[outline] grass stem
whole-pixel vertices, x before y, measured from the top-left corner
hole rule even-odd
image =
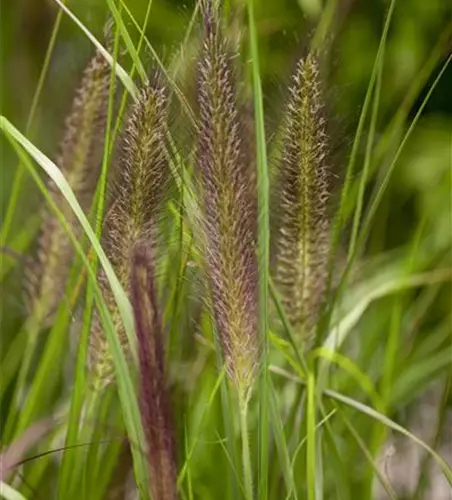
[[[242,453],[243,465],[244,483],[246,500],[253,500],[253,482],[251,466],[248,423],[248,401],[243,397],[239,397],[240,422],[242,443]]]

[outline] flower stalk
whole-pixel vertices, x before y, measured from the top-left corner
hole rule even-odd
[[[177,498],[177,476],[175,443],[170,404],[170,399],[165,377],[163,336],[160,313],[155,286],[155,272],[152,253],[148,245],[140,244],[135,247],[132,262],[130,295],[134,313],[139,357],[140,398],[140,406],[143,425],[147,443],[148,460],[151,482],[152,500],[173,500]]]

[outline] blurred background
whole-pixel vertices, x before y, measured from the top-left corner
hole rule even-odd
[[[326,29],[324,46],[330,110],[337,134],[332,141],[340,148],[338,172],[345,168],[377,51],[389,2],[380,0],[255,0],[266,110],[269,123],[277,121],[284,98],[284,89],[297,58],[308,46],[325,9],[335,12],[332,24]],[[452,66],[450,64],[428,101],[412,134],[402,151],[388,189],[378,211],[365,252],[365,256],[382,255],[393,250],[404,252],[421,229],[424,250],[429,254],[428,267],[451,265],[452,214]],[[54,159],[65,116],[69,109],[74,89],[93,47],[80,30],[67,16],[63,16],[49,68],[33,121],[29,122],[29,114],[59,7],[53,0],[2,0],[0,17],[1,61],[0,84],[1,112],[45,153]],[[401,138],[415,115],[452,48],[452,3],[448,0],[404,0],[396,3],[387,43],[372,167],[373,178],[366,193],[367,204],[374,186],[379,182]],[[411,389],[393,410],[397,417],[427,439],[431,439],[432,419],[428,416],[438,404],[447,369],[447,355],[451,339],[451,287],[443,287],[428,305],[428,309],[407,337],[411,349],[442,327],[441,341],[431,349],[443,355],[440,370],[432,366],[421,382],[412,374]],[[194,0],[154,0],[146,34],[166,65],[181,64],[180,80],[192,73],[198,38],[196,25],[184,51],[183,61],[177,61],[177,55],[194,7]],[[15,331],[23,318],[20,275],[17,269],[4,277],[1,295],[2,332]],[[22,228],[41,201],[35,185],[26,174],[21,182],[18,209],[14,215],[7,247],[12,252],[17,228]],[[67,0],[70,8],[100,40],[107,17],[105,0]],[[17,157],[1,135],[1,171],[0,210],[5,213],[17,164]],[[394,483],[401,481],[401,491],[409,490],[412,479],[411,468],[419,465],[408,447],[397,460],[398,465],[405,458],[405,469],[390,469]],[[231,34],[243,35],[246,17],[241,0],[229,0]],[[127,5],[139,22],[143,22],[147,4],[146,0],[127,0]],[[390,302],[383,302],[369,312],[364,325],[371,332],[381,309],[390,307]],[[367,347],[360,364],[372,370],[379,343]],[[451,445],[448,434],[437,444],[447,452]],[[362,169],[365,142],[358,155],[357,172]],[[450,410],[452,402],[448,392],[444,406]],[[451,498],[432,493],[431,499]],[[245,46],[242,59],[247,60]]]

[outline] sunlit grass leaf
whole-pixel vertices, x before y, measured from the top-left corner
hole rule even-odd
[[[64,196],[76,215],[100,260],[106,274],[119,308],[125,328],[129,333],[129,341],[135,350],[134,329],[130,303],[121,286],[105,253],[91,227],[72,190],[59,169],[53,162],[40,151],[7,120],[7,118],[0,116],[0,128],[8,135],[20,144],[37,162],[55,183]]]
[[[20,493],[12,487],[7,484],[3,482],[0,482],[0,496],[6,500],[27,500],[27,498],[25,497]]]

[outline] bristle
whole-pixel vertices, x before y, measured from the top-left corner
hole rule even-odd
[[[203,4],[204,24],[204,43],[198,66],[198,90],[197,95],[200,115],[197,157],[197,170],[203,197],[202,206],[208,273],[212,299],[212,307],[228,373],[240,391],[248,392],[252,385],[258,363],[257,299],[256,212],[246,155],[240,132],[241,128],[234,84],[234,77],[225,43],[222,37],[217,13],[212,2],[206,0]]]
[[[131,270],[131,300],[134,313],[139,359],[140,396],[139,396],[142,421],[147,443],[147,452],[151,483],[151,491],[153,500],[173,500],[177,498],[177,475],[174,433],[171,412],[169,395],[165,378],[164,353],[160,312],[157,302],[155,286],[155,273],[152,253],[146,245],[138,244],[134,251]]]
[[[119,162],[116,168],[116,177],[111,193],[111,207],[105,220],[103,236],[105,249],[121,284],[128,293],[130,288],[130,272],[132,251],[138,241],[148,241],[152,244],[156,222],[159,216],[170,178],[165,141],[167,122],[167,96],[159,78],[154,78],[140,93],[138,100],[134,105],[127,123],[125,134],[121,145]],[[99,379],[107,383],[112,371],[112,365],[106,341],[99,319],[95,317],[91,337],[91,364]],[[103,274],[99,278],[104,293],[105,301],[113,316],[114,323],[122,343],[126,346],[126,335],[111,291]]]
[[[244,151],[245,163],[247,168],[250,181],[251,191],[253,194],[253,203],[257,204],[257,198],[256,194],[258,186],[257,171],[257,154],[255,128],[254,111],[254,103],[248,100],[242,105],[239,113],[241,125],[241,132],[240,132],[244,146]],[[257,212],[257,205],[255,209]]]
[[[304,336],[308,336],[317,320],[324,293],[327,274],[329,222],[327,208],[329,198],[328,183],[329,166],[328,161],[328,140],[325,120],[323,116],[323,104],[318,66],[315,57],[311,55],[298,63],[290,91],[290,97],[286,112],[282,155],[277,186],[280,202],[277,215],[276,256],[276,279],[289,318],[296,330],[301,330]]]
[[[83,210],[88,211],[97,181],[102,155],[107,112],[111,69],[103,57],[98,51],[91,60],[86,68],[72,104],[72,108],[66,120],[64,136],[60,145],[60,152],[56,162],[75,194]],[[28,312],[38,323],[50,319],[62,298],[74,249],[55,215],[47,207],[43,211],[43,224],[38,240],[37,256],[30,264],[27,272]],[[49,182],[48,187],[51,195],[76,233],[80,231],[76,218],[63,196],[53,182]]]

